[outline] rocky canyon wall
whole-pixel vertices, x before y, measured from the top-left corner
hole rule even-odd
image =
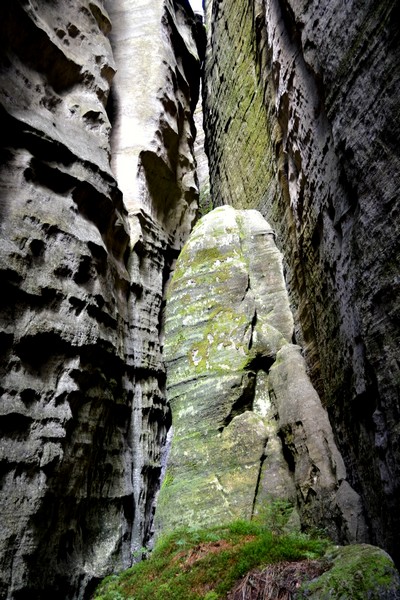
[[[53,597],[69,599],[87,597],[94,583],[108,572],[130,566],[134,549],[145,544],[151,534],[154,497],[160,473],[160,451],[170,419],[164,396],[165,376],[161,355],[161,314],[164,284],[171,264],[191,226],[196,211],[197,187],[194,175],[192,111],[198,94],[199,62],[195,40],[197,24],[187,2],[73,0],[67,3],[5,0],[0,6],[0,105],[2,130],[0,219],[1,235],[1,443],[0,597],[15,599]],[[111,20],[114,27],[110,45]]]
[[[397,538],[400,530],[399,506],[399,380],[398,345],[399,227],[398,196],[399,182],[399,68],[398,5],[394,0],[374,2],[332,2],[281,0],[208,0],[206,14],[208,44],[206,56],[204,93],[206,137],[210,167],[211,190],[216,205],[227,203],[239,208],[253,207],[261,211],[277,232],[277,244],[284,254],[286,278],[295,319],[296,338],[304,347],[311,378],[329,412],[337,442],[345,461],[351,482],[363,497],[372,541],[388,549],[399,562]]]
[[[171,267],[192,227],[198,207],[198,191],[194,154],[195,129],[193,115],[198,100],[200,63],[196,41],[200,27],[187,2],[151,2],[139,3],[131,1],[106,2],[113,25],[111,38],[117,69],[111,92],[115,117],[111,139],[112,165],[127,208],[131,234],[130,243],[131,251],[129,263],[130,280],[135,291],[131,298],[131,322],[132,358],[135,371],[133,452],[136,457],[133,476],[139,511],[134,523],[133,538],[138,548],[145,546],[151,536],[154,498],[159,485],[161,454],[167,429],[170,423],[169,409],[165,405],[165,373],[162,355],[162,314],[164,302],[164,289]]]
[[[185,0],[3,0],[0,7],[0,110],[2,130],[0,174],[0,354],[0,458],[1,464],[0,597],[9,600],[41,599],[46,595],[74,600],[88,597],[98,579],[131,564],[133,552],[150,540],[165,437],[171,418],[165,398],[166,376],[162,357],[165,287],[170,270],[195,220],[198,200],[193,117],[198,93],[204,31]],[[399,533],[398,358],[398,187],[399,81],[398,8],[393,0],[376,2],[299,0],[207,0],[207,48],[204,70],[204,103],[211,190],[215,204],[258,209],[271,224],[284,257],[284,271],[294,318],[295,339],[304,347],[309,374],[328,411],[340,457],[324,416],[322,429],[337,463],[326,470],[329,498],[335,498],[333,520],[349,497],[354,500],[353,514],[362,522],[358,492],[364,506],[371,539],[398,558],[397,537]],[[264,449],[273,419],[265,421],[265,397],[255,396],[255,381],[267,381],[279,403],[287,365],[312,391],[289,326],[279,333],[273,352],[255,353],[256,302],[250,293],[238,302],[239,337],[248,344],[229,360],[248,358],[244,371],[233,373],[234,404],[217,416],[215,436],[223,436],[233,455],[237,421],[261,423],[252,472],[268,490],[267,472],[288,461],[280,453],[274,465],[265,460]],[[313,471],[289,475],[291,489],[309,492]],[[296,415],[286,414],[274,433],[275,447],[296,421]],[[214,357],[220,370],[230,333]],[[203,254],[205,270],[222,248]],[[238,268],[240,287],[249,283],[241,260]],[[199,347],[191,356],[194,364],[211,348]],[[245,492],[255,510],[254,479]],[[235,249],[232,236],[225,242],[226,256]],[[250,248],[246,261],[267,250]],[[350,496],[336,497],[342,482]],[[251,273],[252,290],[260,286],[255,272]],[[207,169],[201,166],[201,179],[207,185]],[[184,333],[182,344],[198,343]],[[210,203],[205,186],[204,208]],[[349,520],[344,527],[358,529]]]

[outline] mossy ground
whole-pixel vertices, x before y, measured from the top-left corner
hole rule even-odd
[[[258,523],[246,521],[237,521],[228,525],[212,527],[200,530],[180,529],[169,535],[160,538],[149,558],[121,574],[107,577],[97,589],[94,600],[217,600],[225,597],[239,579],[255,568],[259,568],[282,561],[295,561],[321,558],[327,548],[329,542],[319,539],[312,539],[299,533],[286,535],[275,532],[265,526]]]

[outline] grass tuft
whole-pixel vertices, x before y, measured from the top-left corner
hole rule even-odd
[[[237,582],[253,569],[258,569],[277,563],[321,558],[329,545],[328,540],[310,538],[301,533],[277,534],[257,522],[236,521],[228,525],[211,527],[206,529],[196,530],[182,528],[160,538],[149,558],[137,564],[117,577],[113,576],[107,578],[99,585],[93,600],[218,600],[224,598]]]

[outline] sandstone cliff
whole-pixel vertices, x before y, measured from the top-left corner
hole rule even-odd
[[[104,3],[96,0],[40,2],[5,0],[0,7],[1,51],[0,104],[2,128],[1,195],[1,460],[0,597],[5,598],[82,598],[100,576],[131,565],[133,549],[145,543],[150,533],[154,498],[160,472],[160,452],[170,418],[164,396],[165,375],[160,350],[160,319],[164,284],[170,263],[190,228],[196,210],[197,190],[194,174],[192,111],[196,103],[199,80],[199,61],[195,42],[196,22],[186,2],[141,2]],[[110,14],[115,26],[111,46],[108,36],[111,29]]]
[[[172,418],[165,398],[166,376],[163,362],[165,286],[170,270],[196,219],[198,194],[192,114],[197,101],[204,32],[186,0],[51,0],[3,0],[0,7],[0,81],[1,149],[0,244],[1,460],[0,596],[8,599],[85,598],[102,575],[129,566],[133,552],[149,541],[166,433]],[[255,443],[248,486],[235,466],[233,482],[251,514],[268,491],[269,477],[276,477],[298,502],[302,520],[312,523],[330,502],[333,535],[353,540],[362,534],[359,496],[366,512],[370,538],[397,558],[399,529],[398,362],[398,174],[399,50],[397,28],[399,9],[394,0],[333,2],[281,0],[207,0],[208,47],[204,70],[205,124],[213,202],[260,210],[275,230],[294,319],[295,341],[303,347],[312,386],[292,335],[292,324],[280,269],[279,290],[285,297],[284,319],[267,351],[256,344],[264,308],[253,296],[234,301],[239,327],[231,333],[241,350],[226,354],[225,338],[210,364],[227,364],[234,392],[212,424],[214,440],[223,438],[232,457],[235,453],[233,429],[238,422],[250,422],[249,435]],[[302,381],[303,396],[318,403],[325,453],[320,454],[318,435],[297,464],[293,457],[304,442],[302,427],[311,427],[300,405],[293,414],[285,408],[294,381]],[[326,496],[313,493],[314,464],[324,474]],[[193,348],[192,363],[210,360],[212,346]],[[318,392],[328,412],[333,431],[316,399]],[[252,291],[261,285],[262,276],[251,273]],[[242,259],[237,270],[240,281],[248,282]],[[200,419],[192,431],[198,436],[204,424]],[[280,439],[293,454],[282,455]],[[204,255],[205,270],[216,258]],[[247,360],[245,368],[235,368],[238,360]],[[274,390],[273,403],[263,391]],[[190,334],[199,335],[200,320]]]
[[[277,231],[277,244],[284,254],[286,278],[295,318],[296,339],[304,347],[311,378],[327,409],[353,485],[364,499],[372,540],[390,551],[399,560],[397,538],[399,530],[399,501],[398,390],[399,374],[398,281],[399,248],[398,223],[399,155],[398,151],[399,71],[398,3],[394,1],[364,2],[295,2],[291,0],[244,1],[240,0],[207,1],[208,44],[204,88],[206,136],[210,166],[211,190],[215,203],[259,209]]]

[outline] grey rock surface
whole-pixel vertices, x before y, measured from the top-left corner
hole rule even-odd
[[[0,7],[0,115],[2,127],[0,174],[0,423],[1,505],[0,550],[0,597],[23,600],[51,596],[76,600],[89,595],[97,579],[131,564],[132,552],[149,542],[167,429],[171,418],[165,400],[166,377],[162,355],[165,287],[172,266],[197,216],[198,180],[195,175],[193,110],[196,105],[203,33],[186,0],[73,0],[69,1],[3,0]],[[364,537],[358,490],[366,508],[372,538],[398,558],[399,511],[398,382],[398,169],[398,7],[395,1],[326,3],[285,0],[207,1],[208,47],[205,69],[206,143],[210,157],[211,183],[216,203],[259,209],[274,226],[284,263],[296,338],[304,349],[313,389],[297,346],[292,344],[293,326],[279,266],[277,299],[261,291],[270,278],[262,273],[271,255],[260,253],[241,221],[243,259],[235,266],[236,292],[247,288],[252,268],[251,292],[233,301],[236,322],[214,296],[222,324],[232,326],[228,333],[216,330],[220,345],[213,352],[207,331],[206,345],[190,347],[190,366],[232,386],[219,407],[208,421],[215,449],[225,443],[227,477],[214,485],[217,495],[231,484],[239,504],[228,509],[248,515],[273,494],[297,500],[303,521],[336,522],[334,536],[351,539]],[[204,254],[204,289],[194,297],[200,311],[214,255]],[[318,413],[318,436],[304,448],[311,425],[308,410]],[[188,369],[180,355],[175,376],[186,380]],[[210,380],[200,377],[196,384],[206,400]],[[316,391],[329,411],[338,451]],[[308,399],[289,411],[285,396]],[[200,336],[200,324],[188,317],[187,327]],[[227,280],[223,263],[216,268],[221,284]],[[183,388],[172,381],[173,396],[178,398]],[[237,457],[237,436],[246,452]],[[176,343],[180,353],[188,342],[183,338]],[[188,441],[188,455],[200,452]],[[229,256],[232,234],[222,252]],[[298,387],[293,387],[292,371],[298,374]],[[233,468],[229,455],[240,461]]]
[[[396,318],[399,308],[398,290],[399,238],[398,190],[400,185],[398,140],[399,136],[399,69],[398,4],[394,0],[374,2],[331,2],[279,0],[226,0],[219,2],[208,0],[206,10],[208,41],[205,69],[205,119],[212,194],[217,205],[228,203],[238,208],[258,208],[276,230],[278,246],[284,254],[286,279],[295,321],[296,340],[303,346],[311,379],[329,413],[334,433],[353,484],[360,493],[366,506],[372,541],[384,547],[400,562],[397,540],[400,531],[399,502],[398,353],[400,333]]]
[[[281,255],[274,242],[274,233],[261,214],[253,210],[241,211],[225,206],[210,212],[198,222],[178,259],[167,297],[165,329],[165,355],[167,366],[167,392],[172,411],[173,437],[166,475],[158,501],[156,517],[157,526],[165,531],[180,525],[202,526],[253,516],[274,498],[294,502],[304,527],[324,527],[336,540],[353,541],[365,539],[366,533],[360,498],[347,481],[345,466],[335,444],[327,414],[308,377],[300,348],[292,344],[293,322],[283,276]]]
[[[199,216],[204,215],[212,209],[212,200],[210,190],[210,183],[208,158],[205,149],[205,143],[204,118],[201,99],[197,106],[194,114],[194,118],[196,129],[196,137],[194,149],[195,150],[196,166],[196,172],[199,184]]]
[[[191,229],[198,207],[198,184],[195,172],[194,144],[195,130],[193,115],[198,99],[200,62],[197,45],[198,23],[187,2],[147,2],[138,4],[129,0],[105,2],[114,26],[110,37],[117,68],[111,92],[116,111],[111,139],[112,157],[111,164],[124,198],[131,232],[131,252],[128,267],[134,293],[130,300],[131,328],[131,357],[135,366],[134,402],[132,447],[135,458],[133,485],[136,505],[132,549],[136,551],[147,544],[151,538],[155,495],[159,487],[161,455],[170,421],[169,410],[165,405],[165,372],[162,354],[163,336],[162,314],[164,303],[164,289],[172,265]]]
[[[137,110],[134,98],[124,101],[110,87],[117,67],[120,78],[132,75],[121,56],[120,22],[115,21],[115,60],[108,37],[112,22],[103,2],[92,0],[61,2],[6,1],[0,6],[0,110],[2,126],[0,191],[0,278],[1,282],[0,335],[1,362],[0,445],[1,476],[0,597],[10,599],[55,597],[69,599],[88,598],[98,578],[131,565],[133,550],[145,544],[151,535],[153,504],[160,474],[161,449],[170,418],[165,402],[165,373],[161,356],[160,317],[169,265],[187,233],[196,208],[196,186],[191,184],[193,171],[191,106],[196,102],[199,67],[191,34],[196,30],[193,17],[184,4],[148,2],[141,21],[129,33],[132,39],[143,34],[142,27],[158,28],[158,37],[151,39],[153,54],[147,57],[144,43],[141,54],[148,59],[150,71],[162,64],[164,71],[143,90],[140,77],[144,70],[139,56],[134,63],[135,98],[146,98],[156,116],[149,125],[144,114],[138,114],[135,130],[125,129],[124,143],[140,146],[142,168],[132,163],[120,168],[118,127],[121,111]],[[134,198],[124,184],[126,178],[134,182]],[[111,5],[113,11],[123,10],[123,1]]]

